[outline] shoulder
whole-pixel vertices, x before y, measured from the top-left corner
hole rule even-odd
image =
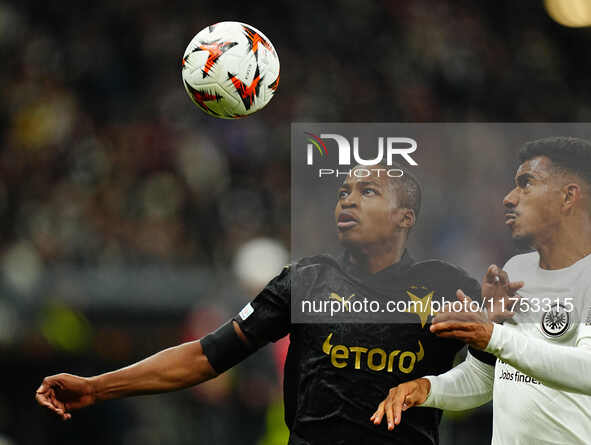
[[[338,266],[339,263],[337,259],[331,255],[327,254],[321,254],[317,255],[303,257],[290,265],[297,268],[312,267],[324,267],[327,265],[333,265]]]
[[[522,271],[528,268],[536,268],[539,263],[539,255],[537,251],[534,251],[523,254],[515,255],[508,260],[503,267],[503,270],[509,274],[513,271],[517,270]]]
[[[328,268],[336,268],[341,269],[338,260],[332,256],[327,254],[323,254],[308,257],[304,257],[285,267],[294,273],[308,273],[316,271],[324,270]]]
[[[441,294],[448,296],[455,295],[456,289],[461,289],[473,298],[478,298],[480,295],[480,285],[479,281],[470,276],[466,270],[459,266],[443,260],[437,259],[432,259],[419,262],[413,264],[410,271],[411,278],[415,280],[427,283]]]
[[[294,279],[298,283],[304,283],[312,281],[315,281],[325,274],[330,270],[341,270],[338,260],[327,254],[321,254],[323,255],[318,255],[301,258],[285,266],[279,275],[275,277],[274,281],[287,282],[293,282]]]
[[[445,276],[456,279],[459,278],[470,278],[470,277],[467,271],[461,267],[452,263],[438,259],[430,259],[414,263],[411,268],[415,272],[431,273],[436,275]]]

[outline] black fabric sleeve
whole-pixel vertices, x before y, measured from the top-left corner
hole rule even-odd
[[[232,320],[230,320],[215,331],[207,335],[200,340],[204,353],[213,369],[219,374],[224,372],[239,363],[250,355],[255,350],[244,343],[235,332]]]
[[[289,333],[290,329],[290,303],[292,266],[284,267],[282,272],[269,282],[256,298],[239,313],[234,319],[248,340],[255,348],[259,348],[270,342],[275,342]]]

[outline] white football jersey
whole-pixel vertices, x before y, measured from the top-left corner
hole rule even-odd
[[[569,392],[549,387],[515,369],[501,360],[496,361],[493,395],[493,445],[556,445],[591,444],[591,396]],[[591,338],[591,254],[566,268],[558,270],[544,270],[539,267],[539,253],[533,252],[512,257],[504,267],[511,281],[524,281],[525,285],[518,293],[522,297],[518,305],[521,310],[513,319],[504,323],[504,328],[517,331],[521,335],[529,336],[552,344],[575,348],[585,339]],[[548,351],[540,350],[539,354],[544,355]]]

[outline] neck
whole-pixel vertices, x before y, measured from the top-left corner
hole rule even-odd
[[[552,231],[552,235],[541,241],[535,243],[535,247],[540,256],[540,268],[550,270],[561,269],[570,266],[587,255],[591,254],[591,224],[576,224],[569,227],[560,227]]]
[[[351,255],[352,261],[365,271],[371,274],[374,274],[400,261],[404,252],[405,246],[405,240],[401,239],[396,239],[389,243],[384,243],[372,245],[366,245],[359,247],[350,247],[349,251]]]

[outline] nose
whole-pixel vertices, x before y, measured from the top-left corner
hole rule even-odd
[[[517,188],[515,188],[512,190],[504,197],[503,202],[504,207],[509,208],[513,208],[517,206],[518,200]]]

